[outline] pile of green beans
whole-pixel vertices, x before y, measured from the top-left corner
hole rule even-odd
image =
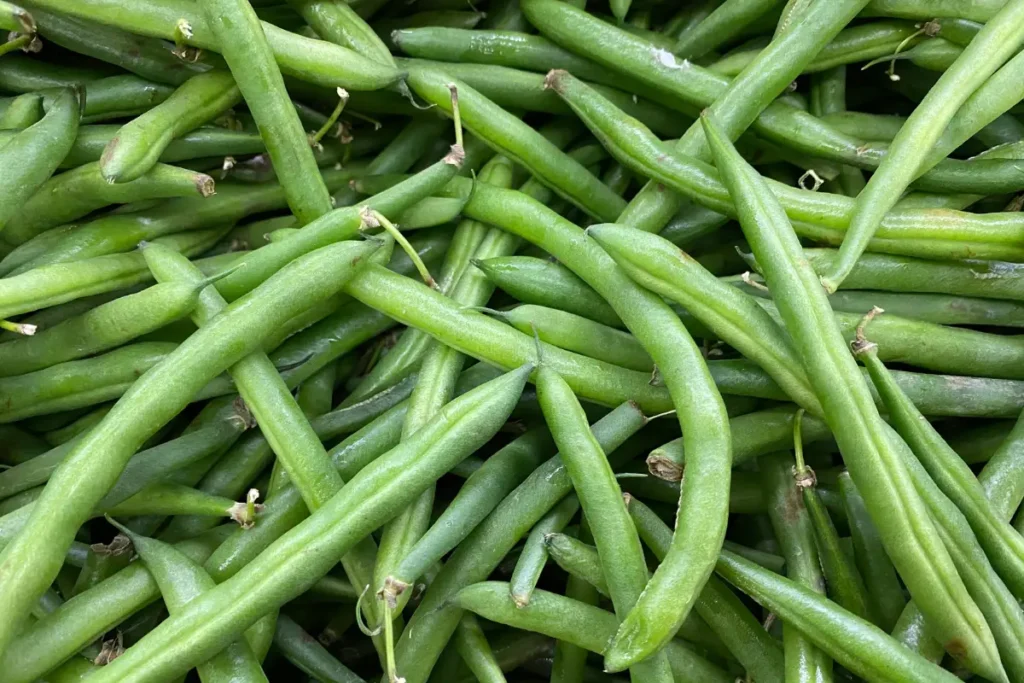
[[[0,310],[0,682],[123,683],[290,681],[412,683],[655,683],[1024,682],[1024,49],[1024,0],[349,0],[0,0]]]

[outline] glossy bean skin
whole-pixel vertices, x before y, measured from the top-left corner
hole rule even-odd
[[[687,59],[697,59],[727,42],[745,29],[747,25],[780,4],[780,0],[726,0],[700,22],[689,27],[679,34],[673,53]]]
[[[218,69],[191,77],[163,102],[123,126],[104,150],[100,163],[101,172],[108,182],[123,183],[136,180],[152,168],[172,140],[214,119],[241,101],[241,95],[230,73]]]
[[[156,581],[168,609],[172,614],[215,585],[213,581],[198,564],[172,546],[157,540],[140,535],[121,525],[117,525],[120,531],[128,536],[133,547]],[[230,644],[222,652],[196,667],[203,683],[219,683],[230,681],[258,682],[268,680],[249,644],[243,638]]]
[[[20,131],[39,121],[43,115],[42,103],[44,98],[35,93],[26,93],[12,99],[4,111],[0,123],[0,128],[7,130]]]
[[[245,0],[216,0],[204,5],[203,9],[210,31],[220,45],[219,49],[227,62],[240,94],[248,106],[267,145],[268,152],[276,170],[290,207],[301,225],[309,223],[332,210],[328,191],[321,178],[304,130],[290,101],[279,69],[264,30],[254,11]],[[123,174],[129,179],[139,167],[127,162],[123,167],[116,163],[116,146],[105,152],[106,163],[101,160],[105,175],[116,178]],[[230,95],[211,106],[210,114],[230,107],[238,97],[229,85],[219,92]],[[199,108],[197,120],[177,116],[188,130],[208,115]],[[187,103],[192,97],[183,97],[182,102]]]
[[[1020,30],[1024,7],[1023,3],[1008,3],[979,33],[952,67],[945,72],[898,133],[889,152],[858,199],[851,218],[849,231],[832,270],[823,275],[822,281],[829,292],[835,291],[853,267],[858,257],[865,249],[881,218],[895,203],[912,178],[917,173],[943,129],[970,94],[1014,53],[1024,38],[1024,31]]]
[[[26,373],[114,348],[187,315],[198,302],[199,288],[189,285],[170,284],[153,286],[138,293],[118,298],[50,328],[46,328],[31,337],[23,337],[0,345],[0,375],[7,376]]]
[[[209,175],[158,163],[136,181],[119,185],[109,184],[103,178],[95,161],[50,178],[28,199],[23,207],[12,217],[4,231],[4,239],[14,244],[20,244],[49,229],[72,221],[108,205],[140,200],[191,196],[197,194],[207,198],[214,193],[214,181]]]
[[[955,650],[976,669],[991,670],[997,679],[1003,676],[992,633],[957,573],[949,554],[940,542],[924,506],[878,413],[865,384],[831,320],[831,308],[814,272],[800,257],[803,251],[782,209],[760,177],[739,156],[710,119],[702,119],[710,142],[742,215],[741,225],[756,254],[760,252],[774,274],[767,279],[816,393],[822,401],[825,417],[836,437],[847,464],[879,526],[888,552],[918,602],[946,645],[956,642]],[[892,510],[896,504],[902,513],[883,515],[881,510]],[[861,416],[857,423],[847,420],[851,414]],[[938,619],[949,620],[940,627]],[[835,378],[844,377],[841,386]]]
[[[581,508],[578,499],[574,496],[568,496],[534,526],[524,543],[524,547],[518,559],[510,581],[510,596],[517,606],[527,605],[547,562],[547,552],[544,540],[547,535],[562,531]]]
[[[104,669],[99,679],[119,680],[125,673],[138,680],[155,680],[183,673],[196,662],[219,650],[241,629],[254,622],[268,610],[301,593],[331,566],[355,542],[409,502],[427,485],[492,436],[505,420],[517,400],[531,368],[525,367],[488,383],[449,405],[447,410],[409,440],[347,483],[345,495],[337,496],[230,579],[190,603],[183,612],[164,622],[131,649],[135,655],[144,655],[137,663],[125,658],[118,667]],[[165,652],[161,639],[187,649],[161,661],[150,655]],[[253,591],[250,576],[260,576],[270,590],[262,592]],[[310,556],[310,550],[323,544],[325,551]]]
[[[175,350],[142,381],[137,381],[99,426],[70,453],[64,465],[52,477],[23,533],[0,555],[0,573],[6,577],[0,597],[8,614],[20,614],[21,606],[34,601],[37,583],[48,582],[57,571],[64,549],[90,508],[105,494],[133,452],[155,431],[180,411],[208,380],[259,346],[273,315],[282,322],[295,313],[293,296],[300,290],[309,304],[333,294],[377,246],[342,244],[319,251],[296,262],[263,285],[261,292],[240,301],[204,329]],[[306,279],[293,277],[296,271],[316,264],[321,257],[328,263],[348,263],[328,281],[319,273],[306,272]],[[14,630],[13,619],[0,632],[0,644],[9,642]],[[150,387],[165,387],[168,380],[178,390],[170,393]],[[69,487],[84,504],[72,507]],[[90,457],[96,447],[101,447],[105,459]],[[47,511],[58,500],[59,515],[52,515]],[[48,550],[38,554],[32,547],[42,542]],[[26,551],[34,560],[26,564],[20,558]],[[195,368],[191,373],[182,372],[185,367]]]
[[[262,27],[272,51],[283,72],[330,88],[341,87],[354,90],[372,90],[384,87],[396,81],[400,75],[398,71],[367,59],[345,48],[322,41],[307,38],[264,22]],[[178,19],[184,19],[191,25],[193,37],[188,41],[190,45],[219,52],[223,49],[218,38],[205,19],[203,13],[186,1],[178,0],[163,0],[158,4],[125,8],[108,0],[91,0],[82,3],[65,0],[42,0],[36,4],[46,9],[121,28],[133,32],[174,41]]]
[[[537,591],[532,604],[518,609],[508,598],[508,585],[502,582],[483,581],[463,588],[454,599],[458,607],[478,614],[487,619],[526,630],[536,631],[571,643],[602,655],[606,650],[608,641],[616,626],[614,615],[591,605],[545,591]],[[708,681],[715,683],[725,683],[732,680],[726,673],[697,655],[680,643],[673,641],[664,648],[674,680],[687,682]]]
[[[70,149],[77,134],[80,114],[81,90],[70,88],[61,91],[44,107],[46,112],[41,120],[16,134],[13,139],[0,149],[0,158],[11,171],[4,174],[0,188],[3,198],[0,202],[0,232],[7,223],[53,172]]]
[[[993,454],[989,462],[978,475],[978,480],[991,503],[993,510],[1002,520],[1008,520],[1024,498],[1024,480],[1019,473],[1022,464],[1021,437],[1022,426],[1019,417],[1013,428]]]
[[[956,677],[898,644],[880,629],[844,610],[812,590],[760,568],[756,565],[725,550],[715,569],[722,577],[797,628],[837,661],[857,674],[882,680],[931,682],[938,681],[953,683]]]

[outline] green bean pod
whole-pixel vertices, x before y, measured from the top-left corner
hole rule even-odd
[[[525,542],[510,580],[510,596],[519,608],[528,605],[530,598],[536,587],[547,560],[547,553],[545,541],[546,536],[562,531],[580,509],[580,501],[574,496],[567,496],[532,529]]]
[[[871,679],[918,683],[933,682],[954,683],[958,678],[897,643],[880,629],[839,607],[815,591],[772,573],[734,554],[724,550],[715,569],[720,576],[776,614],[786,623],[793,625],[838,662],[856,674]]]
[[[781,0],[726,0],[704,19],[679,34],[673,52],[686,59],[698,59],[723,44],[729,42],[739,34],[751,23],[780,4]]]
[[[530,605],[518,609],[508,598],[508,584],[501,582],[483,581],[466,587],[457,593],[454,601],[458,607],[477,614],[487,619],[525,630],[537,632],[574,644],[595,653],[604,654],[616,626],[615,616],[611,613],[590,605],[546,591],[537,590]],[[701,681],[712,683],[728,683],[733,680],[730,676],[677,641],[670,641],[663,650],[674,680],[689,683]]]
[[[368,26],[355,10],[346,3],[342,4],[320,0],[289,0],[289,5],[298,12],[307,23],[324,39],[351,49],[363,56],[388,66],[394,66],[395,62],[388,48],[374,30]]]
[[[327,681],[334,683],[359,683],[363,680],[338,660],[305,631],[302,627],[285,614],[277,616],[273,642],[276,648],[293,664],[302,671],[318,680]]]
[[[209,380],[257,348],[268,332],[294,315],[296,295],[308,306],[335,293],[377,245],[342,243],[300,258],[262,285],[257,292],[236,303],[177,348],[134,385],[95,429],[70,453],[64,465],[52,477],[24,532],[4,550],[0,560],[0,573],[7,577],[0,592],[0,600],[8,614],[19,614],[26,611],[60,568],[63,553],[90,508],[106,493],[134,451],[159,428],[180,411]],[[14,630],[13,619],[0,629],[0,647],[9,642]],[[27,563],[20,558],[24,552],[34,559]],[[168,380],[177,390],[166,392]],[[35,546],[41,544],[47,547],[41,553]],[[93,457],[98,448],[104,457]],[[56,504],[57,514],[47,512]],[[80,500],[82,505],[73,505],[72,500]]]
[[[1022,431],[1024,427],[1019,417],[1011,432],[1007,435],[978,476],[978,480],[991,503],[993,510],[1004,520],[1009,520],[1024,498],[1024,478],[1019,474],[1024,462],[1022,458]]]
[[[170,143],[160,158],[161,162],[170,163],[196,159],[238,155],[257,154],[265,151],[265,146],[261,137],[256,133],[209,127],[204,127],[185,134]],[[99,161],[103,151],[120,128],[118,125],[90,125],[80,127],[78,136],[68,154],[61,164],[61,168],[73,168],[87,163]],[[0,131],[0,145],[4,144],[5,134]]]
[[[516,117],[505,111],[467,85],[453,80],[438,70],[417,67],[410,70],[409,83],[418,95],[450,115],[452,106],[448,85],[454,82],[458,90],[460,114],[468,129],[486,142],[499,153],[528,168],[533,174],[563,197],[590,214],[605,220],[613,220],[626,204],[623,200],[578,163]]]
[[[473,614],[465,614],[462,619],[455,637],[455,645],[458,652],[477,680],[482,683],[498,683],[505,680],[504,676],[484,633]]]
[[[8,170],[3,176],[3,181],[0,185],[0,231],[41,185],[45,182],[58,166],[70,149],[77,133],[80,114],[81,90],[71,88],[63,90],[45,107],[46,113],[40,121],[16,134],[13,139],[0,149],[0,160]]]
[[[525,334],[533,334],[535,329],[541,340],[558,347],[634,370],[650,372],[654,369],[653,361],[640,344],[630,334],[584,317],[547,307],[526,304],[504,311],[485,311],[514,327]]]
[[[794,478],[793,458],[790,454],[784,452],[761,457],[759,465],[769,497],[768,513],[782,554],[786,561],[786,575],[790,580],[824,596],[826,589],[822,563],[817,550],[812,519],[803,503],[801,492]],[[787,678],[795,679],[800,677],[802,671],[810,671],[809,680],[832,678],[832,660],[812,643],[801,631],[784,622],[783,629],[783,643]]]
[[[162,164],[157,164],[135,181],[122,184],[110,184],[102,176],[97,162],[91,162],[55,176],[44,182],[8,223],[4,233],[4,239],[17,244],[25,242],[46,230],[73,221],[107,205],[162,198],[186,197],[198,194],[203,197],[214,195],[214,181],[210,176],[186,169]]]
[[[36,23],[33,15],[22,8],[12,3],[4,2],[0,8],[0,27],[9,31],[17,31],[22,33],[31,34],[36,32]]]
[[[44,116],[42,96],[37,93],[27,93],[13,98],[4,111],[0,123],[0,129],[18,131],[22,130],[39,121]]]
[[[992,634],[958,574],[948,553],[939,540],[928,513],[894,447],[863,380],[832,320],[832,311],[811,267],[802,257],[802,250],[783,210],[758,174],[743,160],[710,119],[704,118],[705,132],[741,214],[741,223],[748,240],[772,273],[768,281],[809,378],[851,472],[878,524],[887,550],[915,598],[946,645],[974,669],[990,672],[998,680],[1003,674]]]
[[[504,422],[518,398],[531,368],[525,367],[482,386],[454,402],[413,437],[347,483],[344,494],[333,499],[234,576],[191,602],[185,609],[156,628],[127,653],[120,666],[103,670],[100,679],[116,680],[127,671],[140,680],[179,675],[225,646],[240,631],[256,621],[265,612],[302,593],[358,540],[411,501],[423,488],[489,439]],[[180,638],[187,635],[191,644],[172,655],[160,641],[167,638],[176,650],[185,644]],[[265,590],[255,590],[252,578],[258,576]]]
[[[894,205],[913,177],[930,165],[926,160],[944,128],[971,93],[1016,52],[1024,38],[1024,3],[1010,2],[988,22],[953,65],[945,72],[898,133],[889,152],[857,200],[848,231],[832,269],[823,275],[822,281],[828,292],[834,292],[852,269],[861,253],[865,250],[883,215]]]
[[[155,82],[179,85],[197,73],[201,73],[207,67],[180,58],[162,41],[138,35],[128,31],[37,7],[33,7],[33,15],[40,34],[48,41],[71,51],[89,56],[121,67],[145,79]]]
[[[855,562],[867,589],[867,595],[876,616],[875,623],[885,631],[892,632],[902,611],[907,602],[894,567],[886,554],[878,532],[867,511],[864,501],[848,473],[842,472],[839,478],[839,485],[853,542]]]
[[[99,165],[102,175],[109,183],[126,183],[138,179],[150,170],[163,153],[170,141],[212,120],[241,101],[241,94],[229,72],[214,70],[191,77],[163,102],[123,126],[105,149]]]
[[[622,322],[609,304],[596,292],[565,266],[549,261],[527,256],[508,256],[475,261],[474,265],[478,268],[497,286],[523,303],[538,305],[565,311],[611,327],[622,327]]]
[[[185,131],[234,104],[240,94],[245,100],[258,125],[290,206],[302,226],[331,211],[332,207],[328,191],[321,178],[304,130],[290,101],[279,69],[261,24],[254,11],[245,0],[216,0],[211,3],[204,3],[203,10],[212,34],[217,39],[237,86],[237,95],[232,86],[218,82],[208,111],[199,108],[197,118],[186,117],[176,106],[161,112],[176,118],[154,118],[154,125],[162,131],[182,120]],[[146,167],[147,159],[121,161],[114,156],[121,144],[115,143],[104,155],[108,162],[101,161],[105,176],[132,179],[133,174]],[[176,105],[187,107],[197,94],[186,84]],[[206,93],[206,81],[194,84],[196,92]]]
[[[0,376],[19,375],[114,348],[187,315],[195,306],[203,285],[194,285],[172,283],[152,286],[138,293],[120,297],[50,328],[45,328],[32,337],[23,337],[0,345]]]
[[[284,73],[330,88],[343,87],[354,90],[373,90],[386,87],[398,80],[401,72],[371,60],[343,47],[290,32],[266,22],[260,23],[274,57]],[[195,47],[221,52],[224,48],[218,35],[208,23],[202,10],[187,0],[163,0],[158,4],[119,6],[107,0],[87,0],[83,2],[64,0],[35,0],[35,5],[54,11],[166,40],[174,40],[179,37],[178,22],[183,19],[189,26],[193,35],[185,41]]]
[[[923,417],[895,384],[873,348],[868,348],[862,336],[855,348],[868,369],[871,378],[883,399],[891,420],[940,489],[964,514],[999,574],[1015,594],[1024,592],[1021,577],[1021,556],[1024,540],[995,509],[985,493],[984,489],[968,466]]]
[[[213,588],[215,584],[197,563],[170,545],[138,534],[118,524],[119,530],[130,538],[133,547],[156,581],[169,612],[173,613],[178,611],[201,594]],[[204,683],[223,683],[229,681],[249,682],[268,680],[249,644],[243,639],[232,642],[222,652],[196,667]]]
[[[772,681],[783,681],[785,663],[782,650],[735,595],[716,577],[712,577],[702,591],[695,606],[698,612],[715,634],[719,636],[729,651],[755,680]],[[670,546],[672,531],[657,516],[652,510],[627,494],[627,508],[642,540],[659,559],[664,558]]]

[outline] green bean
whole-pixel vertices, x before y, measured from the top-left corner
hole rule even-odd
[[[48,41],[62,47],[121,67],[147,80],[174,85],[179,85],[193,75],[202,71],[204,66],[178,58],[162,41],[137,35],[120,29],[46,10],[33,6],[33,14],[40,33]]]
[[[738,133],[753,122],[760,132],[771,132],[773,113],[783,114],[780,105],[769,104],[796,76],[802,68],[863,6],[864,2],[836,3],[813,7],[800,26],[801,31],[791,31],[778,39],[757,58],[758,67],[749,69],[734,84],[688,62],[683,69],[673,55],[642,40],[634,38],[564,4],[545,0],[529,0],[522,5],[528,17],[556,42],[569,42],[575,51],[637,79],[669,96],[700,106],[712,105],[716,114],[727,117],[731,132]],[[657,193],[650,183],[631,204],[631,210],[623,217],[626,224],[643,226],[648,232],[660,229],[678,206],[678,201],[666,193]],[[823,130],[815,119],[788,108],[782,118],[802,120],[776,141],[792,146],[792,138],[813,132],[819,143],[839,142],[831,131]],[[707,155],[698,127],[692,127],[680,144],[688,154]],[[809,153],[818,153],[825,144],[815,144]],[[764,131],[760,123],[763,118],[768,125]],[[607,50],[609,44],[616,44],[616,50]]]
[[[878,618],[874,615],[863,580],[854,564],[852,559],[845,555],[838,533],[826,507],[818,492],[809,487],[802,487],[802,494],[805,507],[810,519],[821,567],[829,593],[835,595],[836,602],[856,615],[878,624]]]
[[[365,58],[345,48],[305,37],[263,22],[262,27],[274,56],[283,72],[330,88],[343,87],[353,90],[371,90],[384,87],[396,81],[400,75],[398,71]],[[121,28],[131,32],[174,41],[178,36],[178,22],[183,19],[190,26],[192,35],[186,42],[195,47],[219,52],[224,49],[221,40],[205,19],[203,12],[185,0],[162,0],[158,3],[122,7],[107,0],[87,0],[83,2],[64,0],[35,0],[34,5],[65,14]]]
[[[917,30],[912,23],[896,21],[878,21],[842,29],[804,69],[805,73],[823,71],[834,67],[891,55],[907,39],[912,37]],[[763,46],[740,47],[708,66],[710,71],[726,76],[735,77],[752,62]]]
[[[475,261],[474,265],[482,271],[496,285],[520,301],[566,311],[612,327],[621,327],[622,323],[610,305],[598,294],[563,265],[527,256],[508,256]]]
[[[865,364],[875,385],[884,401],[893,423],[941,490],[964,514],[998,572],[1014,592],[1022,592],[1020,559],[1024,540],[994,508],[972,471],[923,417],[892,381],[877,354],[873,342],[866,342],[861,335],[854,349]]]
[[[394,66],[395,62],[384,42],[347,3],[326,2],[322,0],[288,0],[288,4],[299,13],[302,17],[322,38],[351,49],[363,56],[387,66]]]
[[[237,503],[230,499],[210,495],[182,485],[166,483],[159,483],[145,487],[136,494],[115,505],[102,508],[105,514],[117,516],[134,517],[155,515],[168,516],[183,514],[234,518],[246,526],[252,523],[244,514],[246,503]]]
[[[403,348],[416,347],[418,336],[424,340],[421,366],[403,426],[402,437],[408,438],[437,413],[452,397],[457,380],[465,362],[465,357],[457,351],[444,345],[418,330],[409,330],[388,356],[395,354],[404,340],[408,344]],[[374,589],[386,591],[387,579],[429,527],[435,490],[429,488],[416,502],[387,525],[382,533],[381,548],[374,570]],[[454,302],[471,305],[484,303],[493,290],[489,287],[477,289],[459,287],[472,255],[480,246],[488,231],[488,227],[474,221],[464,221],[459,224],[442,267],[438,286],[442,292],[449,293]],[[481,171],[479,180],[508,186],[511,182],[511,162],[500,156],[492,159]],[[357,395],[363,383],[352,394]]]
[[[487,619],[522,629],[541,633],[574,644],[592,652],[604,654],[617,624],[614,615],[599,608],[546,591],[536,591],[532,604],[518,609],[508,598],[508,585],[501,582],[484,581],[466,587],[459,591],[455,599],[457,607],[476,613]],[[676,641],[670,641],[664,649],[674,680],[687,683],[701,681],[712,683],[727,683],[732,680],[729,675]]]
[[[1024,38],[1021,20],[1024,4],[1011,2],[987,23],[957,61],[943,75],[900,130],[889,152],[858,199],[850,223],[849,230],[833,268],[823,275],[822,280],[828,292],[834,292],[852,269],[857,259],[867,246],[881,218],[894,205],[917,171],[928,169],[932,144],[937,141],[943,129],[974,90],[994,73],[1017,49]]]
[[[734,216],[734,209],[712,168],[668,149],[634,121],[628,120],[580,82],[563,73],[556,72],[549,80],[553,88],[574,105],[575,111],[601,138],[616,158],[640,173],[664,183],[715,210]],[[991,214],[981,220],[977,215],[951,211],[947,212],[906,210],[888,214],[871,245],[872,249],[927,256],[932,258],[983,257],[1006,258],[1010,255],[1000,243],[1008,233],[1007,215]],[[825,193],[812,193],[772,181],[772,191],[777,193],[801,235],[831,242],[839,241],[853,207],[853,199]],[[659,160],[658,164],[647,163],[654,158]]]
[[[133,678],[154,680],[178,675],[223,647],[241,629],[256,621],[264,612],[303,592],[358,540],[411,501],[426,486],[491,437],[509,415],[531,369],[529,365],[482,386],[450,404],[443,413],[383,459],[363,471],[346,485],[346,495],[337,496],[234,576],[191,602],[185,610],[161,624],[120,659],[122,664],[100,671],[100,678],[119,679],[119,669],[132,672]],[[160,640],[167,638],[177,648],[190,644],[172,657]],[[258,576],[264,590],[255,589],[251,578]],[[131,661],[142,654],[141,661]]]
[[[462,659],[478,681],[482,683],[504,683],[505,677],[483,631],[473,614],[464,614],[455,636],[455,647]]]
[[[489,513],[457,547],[454,553],[431,585],[397,645],[398,670],[410,681],[425,681],[458,623],[462,611],[448,604],[448,600],[464,586],[487,577],[522,536],[560,500],[572,490],[572,484],[557,456],[543,464]],[[635,407],[625,406],[611,414],[617,417],[608,420],[609,432],[600,441],[614,466],[621,464],[627,456],[613,447],[643,426],[645,418]],[[596,430],[596,436],[602,437],[601,430]],[[508,603],[507,593],[503,598]]]
[[[9,130],[22,130],[32,125],[40,120],[44,114],[42,106],[44,100],[38,93],[28,93],[13,98],[0,119],[0,129]]]
[[[662,238],[654,235],[634,233],[632,229],[618,226],[593,226],[587,231],[615,260],[632,279],[647,288],[680,304],[716,334],[767,370],[797,403],[819,417],[822,409],[808,382],[807,377],[782,328],[763,311],[757,310],[757,300],[738,292],[732,292],[695,260]]]
[[[306,632],[302,627],[284,613],[277,617],[274,638],[274,644],[290,662],[302,671],[318,680],[333,683],[359,683],[364,681],[339,661]]]
[[[556,532],[544,534],[543,543],[549,554],[561,568],[574,577],[580,578],[602,595],[608,596],[608,588],[596,549],[592,546],[565,534]]]
[[[265,146],[258,134],[210,127],[205,127],[190,132],[171,142],[161,157],[161,162],[179,162],[198,158],[253,154],[265,152]],[[106,146],[120,127],[115,125],[80,126],[79,133],[70,151],[61,164],[61,168],[73,168],[91,162],[98,162]],[[4,134],[0,131],[0,145],[4,144]]]
[[[705,131],[741,214],[741,225],[755,253],[761,253],[772,273],[768,281],[815,392],[823,400],[824,415],[839,444],[845,460],[866,501],[883,536],[887,550],[914,596],[944,643],[951,646],[973,668],[989,671],[998,679],[1003,675],[990,629],[959,578],[948,553],[935,534],[935,528],[900,459],[863,381],[832,321],[832,313],[815,273],[802,257],[801,247],[782,209],[760,177],[740,157],[711,120],[704,118]]]
[[[532,334],[535,329],[540,339],[555,346],[630,369],[649,372],[654,370],[653,362],[640,344],[629,334],[581,316],[551,308],[527,304],[503,311],[485,311],[526,334]]]
[[[110,183],[124,183],[136,180],[152,168],[171,140],[198,127],[222,114],[241,100],[241,95],[231,75],[225,71],[215,70],[191,77],[166,100],[122,127],[104,150],[100,163],[101,174]]]
[[[235,363],[229,371],[237,386],[240,394],[251,411],[289,479],[293,482],[311,511],[315,511],[342,488],[343,481],[334,468],[316,432],[306,419],[287,386],[266,354],[257,352]],[[202,281],[202,274],[176,252],[149,245],[143,252],[148,264],[158,279],[183,282],[196,286]],[[361,544],[341,562],[355,585],[365,585],[371,576],[375,545],[369,540]],[[201,326],[210,323],[228,306],[216,289],[206,289],[192,318]],[[385,252],[374,254],[373,258],[390,259],[390,245]],[[377,618],[371,604],[366,608],[369,616]]]
[[[169,612],[175,613],[203,593],[213,588],[214,582],[197,563],[173,547],[160,541],[137,534],[125,527],[115,523],[118,529],[130,538],[132,545],[156,581]],[[205,683],[219,683],[225,681],[267,681],[266,677],[249,644],[243,639],[232,642],[223,651],[197,666],[200,677]]]
[[[294,314],[296,292],[300,292],[306,306],[334,294],[375,246],[343,243],[300,258],[258,288],[258,292],[239,301],[180,346],[134,385],[103,421],[69,454],[64,466],[53,475],[24,532],[4,550],[0,562],[0,572],[8,577],[0,593],[8,614],[20,614],[59,569],[61,555],[87,511],[104,495],[137,447],[185,406],[206,382],[259,346],[263,337]],[[0,632],[0,645],[11,640],[14,618]],[[167,393],[165,377],[174,382],[175,392]],[[47,513],[56,503],[59,514]],[[33,560],[26,562],[19,558],[25,553]],[[92,457],[97,448],[104,458]],[[43,543],[45,552],[32,547]],[[332,277],[324,278],[323,272],[331,272]],[[80,499],[80,506],[71,503]]]
[[[697,59],[725,44],[746,29],[748,25],[780,4],[782,0],[726,0],[701,21],[689,27],[678,35],[673,53],[688,59]]]
[[[356,236],[362,223],[362,206],[336,209],[309,224],[289,239],[268,244],[243,256],[238,262],[240,267],[218,282],[217,290],[230,302],[249,291],[291,261],[320,247]],[[365,201],[362,205],[386,215],[392,215],[443,186],[454,176],[461,164],[461,145],[456,144],[445,158],[407,180]]]
[[[896,572],[884,549],[878,532],[867,511],[864,501],[848,473],[844,472],[839,476],[839,486],[852,536],[856,564],[867,588],[867,594],[877,618],[876,625],[886,631],[892,631],[906,603]]]
[[[547,552],[545,542],[545,537],[563,530],[580,509],[580,503],[575,496],[568,496],[534,526],[524,543],[524,547],[518,559],[510,581],[510,596],[519,608],[528,605],[530,598],[536,587],[547,560]]]
[[[126,481],[136,476],[146,476],[154,481],[178,468],[205,459],[222,451],[241,434],[245,427],[236,419],[228,419],[141,452],[134,457],[126,467]],[[68,453],[82,437],[81,436],[18,466],[0,473],[0,497],[5,497],[46,482]],[[146,475],[136,475],[132,472],[146,472]]]
[[[574,644],[564,640],[558,640],[555,645],[555,649],[552,662],[551,683],[583,683],[587,656],[586,650]],[[599,596],[596,588],[582,579],[570,573],[566,584],[565,597],[585,603],[596,606]],[[550,553],[553,546],[546,543]]]
[[[193,87],[177,91],[182,95],[166,113],[170,119],[155,118],[153,123],[161,131],[182,122],[182,129],[170,128],[171,137],[192,128],[233,105],[240,94],[245,100],[258,125],[290,206],[300,224],[307,224],[332,210],[328,189],[321,180],[313,154],[295,109],[290,104],[282,76],[260,22],[252,8],[243,0],[218,0],[204,4],[204,11],[211,33],[218,42],[239,90],[220,81],[218,76],[209,76],[216,82],[208,111],[195,101],[191,106],[198,108],[195,118],[187,117],[176,106],[188,107],[194,97],[201,102],[208,96],[205,81],[196,82]],[[147,159],[131,160],[131,155],[122,164],[112,158],[120,146],[106,150],[101,164],[107,177],[131,179],[133,174],[146,167]],[[146,147],[128,144],[129,151]]]
[[[776,642],[769,636],[749,611],[725,585],[715,577],[711,577],[699,597],[695,605],[700,615],[746,670],[748,675],[759,681],[782,681],[784,670],[783,653]],[[664,557],[670,546],[672,531],[646,506],[634,499],[627,497],[627,507],[642,539],[660,560]]]
[[[98,163],[92,162],[50,178],[28,199],[23,207],[10,219],[3,237],[13,243],[22,243],[50,228],[75,220],[107,205],[140,200],[188,196],[198,194],[206,198],[214,194],[214,181],[210,176],[178,167],[157,164],[137,180],[122,184],[112,184],[105,181],[100,173]]]
[[[844,610],[812,590],[762,569],[734,554],[724,551],[715,569],[721,576],[799,630],[841,664],[856,674],[872,679],[900,681],[942,681],[953,683],[956,677],[905,648],[898,645],[880,629]]]
[[[28,34],[36,33],[36,24],[33,15],[17,5],[8,2],[4,2],[0,9],[0,27],[10,31],[18,31]]]
[[[429,336],[417,330],[407,330],[389,351],[386,357],[376,364],[343,403],[350,403],[382,390],[416,369],[430,348],[437,345]],[[467,300],[456,288],[472,257],[482,241],[486,232],[485,226],[474,221],[461,221],[457,227],[442,269],[438,285],[441,291],[451,296],[459,303],[470,306],[484,303],[491,293],[490,288]],[[511,163],[503,157],[494,157],[480,172],[480,181],[507,187],[511,184]],[[449,375],[458,373],[454,367],[447,371]],[[442,369],[435,366],[434,371],[444,373]],[[442,352],[432,351],[433,356]],[[460,212],[464,202],[460,202]],[[449,364],[456,361],[449,359]]]
[[[1024,478],[1019,473],[1021,465],[1021,434],[1022,424],[1019,417],[1012,429],[992,455],[988,463],[978,475],[978,480],[991,504],[993,511],[1004,521],[1009,520],[1024,498]]]
[[[81,92],[75,89],[64,89],[50,102],[42,119],[15,135],[13,139],[0,149],[0,159],[9,170],[4,176],[0,189],[3,200],[0,204],[0,231],[7,223],[53,172],[70,149],[77,133],[80,108]]]
[[[624,201],[576,162],[517,118],[502,109],[467,85],[455,81],[459,94],[460,112],[468,129],[500,153],[530,169],[533,174],[563,197],[593,215],[613,219],[624,205]],[[451,115],[451,105],[447,96],[449,78],[442,72],[425,68],[415,67],[410,71],[409,82],[418,95]]]
[[[768,492],[769,502],[768,511],[778,544],[786,561],[786,576],[791,580],[821,595],[825,595],[825,577],[822,572],[823,567],[818,553],[812,519],[802,500],[799,485],[795,480],[792,456],[784,452],[759,458],[759,464]],[[784,623],[783,642],[787,679],[799,680],[832,679],[832,660],[794,626]]]
[[[153,286],[140,292],[116,299],[29,337],[20,338],[0,345],[0,375],[7,376],[32,372],[60,363],[111,349],[187,315],[196,304],[202,286],[174,284]]]

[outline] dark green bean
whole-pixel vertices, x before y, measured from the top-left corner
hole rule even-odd
[[[533,528],[525,541],[510,580],[510,596],[518,607],[528,606],[530,598],[536,587],[547,560],[547,553],[545,539],[548,535],[562,531],[580,509],[580,501],[574,496],[567,496],[541,520]],[[605,584],[605,594],[609,595]]]
[[[277,617],[273,643],[290,662],[306,674],[326,683],[362,683],[363,679],[349,669],[324,648],[297,623],[284,613]]]

